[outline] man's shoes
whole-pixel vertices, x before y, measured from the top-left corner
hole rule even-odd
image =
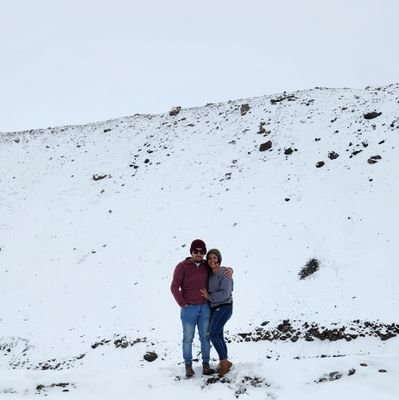
[[[221,360],[218,369],[218,375],[219,377],[223,377],[225,374],[229,372],[232,366],[232,364],[229,360],[225,359],[223,360]]]
[[[203,375],[211,375],[215,373],[215,370],[210,367],[209,363],[204,362],[203,365]]]
[[[191,364],[185,366],[186,376],[188,378],[193,376],[194,375],[194,371]]]

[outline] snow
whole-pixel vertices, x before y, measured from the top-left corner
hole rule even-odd
[[[199,398],[307,399],[396,399],[399,392],[399,337],[383,340],[369,331],[353,340],[275,340],[243,341],[239,333],[251,333],[268,321],[262,328],[273,330],[286,319],[298,330],[306,323],[332,328],[344,326],[359,331],[356,321],[398,325],[399,280],[396,264],[399,189],[398,185],[399,85],[359,90],[322,88],[208,105],[201,108],[183,109],[176,115],[139,115],[85,125],[6,133],[0,135],[0,294],[0,395],[5,398],[51,398],[96,399],[144,397]],[[179,309],[169,290],[174,266],[188,255],[190,241],[198,237],[222,251],[224,265],[233,267],[235,284],[233,317],[226,325],[233,368],[224,380],[211,383],[201,375],[200,362],[195,362],[196,377],[185,380],[181,358]],[[303,280],[298,279],[301,268],[313,257],[321,263],[318,272]],[[146,351],[155,351],[159,357],[153,362],[144,361]],[[369,121],[362,115],[373,110],[383,114]],[[272,149],[261,153],[259,146],[271,139]],[[240,106],[249,103],[250,111],[241,116]],[[378,154],[382,157],[373,165],[367,161]],[[327,155],[334,150],[340,157],[330,160]],[[261,121],[269,133],[258,133]],[[93,175],[107,175],[102,179],[93,181]],[[288,147],[294,150],[290,156],[283,153]],[[196,339],[194,353],[200,353]],[[316,169],[319,160],[326,164]]]

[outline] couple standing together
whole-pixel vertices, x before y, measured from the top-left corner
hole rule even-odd
[[[172,293],[176,301],[181,308],[180,314],[183,328],[183,338],[182,345],[186,376],[190,377],[195,374],[192,365],[192,344],[196,326],[198,330],[200,340],[204,375],[210,375],[217,372],[220,378],[230,370],[232,364],[228,359],[228,352],[224,337],[224,326],[232,314],[232,292],[233,288],[232,269],[221,266],[222,257],[220,251],[216,249],[207,250],[204,241],[197,239],[192,242],[190,249],[191,256],[178,264],[175,269],[171,286]],[[216,371],[210,367],[210,340],[218,354],[220,362]],[[206,253],[206,261],[204,258]]]

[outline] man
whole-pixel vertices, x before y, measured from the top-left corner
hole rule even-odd
[[[210,342],[208,334],[208,328],[210,317],[210,308],[207,299],[201,295],[201,289],[208,287],[209,268],[204,258],[206,251],[206,246],[203,240],[197,239],[191,243],[190,250],[191,257],[187,258],[176,266],[171,285],[171,291],[176,301],[181,308],[181,318],[183,329],[183,336],[182,347],[185,366],[186,376],[190,377],[194,375],[194,371],[192,367],[192,344],[196,327],[197,327],[200,339],[203,369],[203,375],[210,375],[216,372],[210,367]],[[232,269],[228,267],[226,275],[231,277],[232,273]]]

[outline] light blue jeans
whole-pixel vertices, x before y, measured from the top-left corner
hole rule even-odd
[[[201,345],[202,361],[204,363],[209,363],[210,357],[210,342],[208,334],[208,329],[210,318],[210,308],[208,304],[191,305],[181,309],[181,318],[183,329],[183,337],[182,348],[184,361],[186,365],[190,365],[192,362],[192,345],[196,327],[197,325]]]

